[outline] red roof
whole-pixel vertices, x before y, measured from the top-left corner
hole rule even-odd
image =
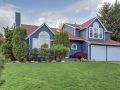
[[[112,40],[107,40],[103,41],[97,40],[89,40],[88,42],[93,44],[97,44],[110,45],[116,45],[120,46],[120,42],[119,42]]]
[[[38,28],[40,27],[38,26],[33,25],[21,24],[21,27],[25,29],[26,29],[27,33],[27,35],[29,35]],[[59,32],[59,29],[57,28],[50,28],[54,33]]]
[[[82,24],[77,24],[65,23],[79,29],[84,29],[88,27],[94,20],[96,18],[93,18],[89,20]]]
[[[21,27],[25,29],[26,29],[27,33],[27,35],[29,35],[39,27],[39,26],[32,25],[22,24],[21,23]]]
[[[84,40],[84,39],[78,36],[76,36],[70,33],[68,33],[68,36],[70,40]]]
[[[86,28],[93,22],[95,18],[93,18],[84,23],[80,25],[81,29],[85,29]]]

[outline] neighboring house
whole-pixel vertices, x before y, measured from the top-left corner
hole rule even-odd
[[[63,24],[62,29],[67,31],[68,32],[68,36],[70,41],[70,50],[69,55],[75,54],[77,52],[82,52],[87,53],[89,61],[90,60],[96,59],[94,60],[99,61],[120,61],[120,43],[112,40],[111,41],[110,36],[111,32],[107,31],[103,24],[102,24],[98,18],[93,18],[82,24],[75,24],[67,23]],[[16,26],[21,26],[21,27],[26,29],[27,31],[27,35],[26,39],[30,47],[29,48],[30,50],[34,48],[40,48],[44,43],[48,44],[48,47],[52,47],[51,46],[54,41],[54,36],[56,32],[60,32],[60,29],[56,28],[52,28],[50,27],[46,24],[45,23],[40,26],[31,25],[21,24],[20,15],[20,13],[16,13]]]

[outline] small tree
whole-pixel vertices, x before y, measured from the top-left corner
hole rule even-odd
[[[50,49],[51,53],[52,52],[55,59],[55,61],[57,57],[60,61],[65,58],[66,55],[69,50],[69,48],[62,45],[53,45]]]
[[[14,55],[13,57],[12,46],[13,48],[12,43],[13,31],[15,30],[11,30],[7,27],[8,28],[4,28],[5,34],[5,39],[1,46],[1,49],[2,53],[5,57],[7,59],[15,60]]]
[[[27,35],[26,30],[20,27],[17,27],[14,31],[12,41],[13,49],[12,47],[13,54],[16,59],[20,61],[24,61],[25,60],[28,53],[28,46],[26,41],[25,40],[25,39]]]
[[[65,31],[61,30],[60,32],[55,34],[54,45],[62,45],[68,47],[69,47],[70,42],[68,38],[68,33]]]

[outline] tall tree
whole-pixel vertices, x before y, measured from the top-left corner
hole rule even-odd
[[[5,35],[5,39],[1,47],[2,50],[1,50],[3,54],[3,56],[4,54],[7,59],[8,59],[8,58],[12,60],[14,60],[15,59],[12,52],[12,46],[13,48],[12,44],[13,30],[9,29],[9,27],[5,28],[4,27]]]
[[[113,40],[120,41],[120,3],[116,0],[116,1],[113,5],[109,3],[104,3],[104,4],[100,10],[99,9],[98,16],[107,29],[112,32],[111,36]]]
[[[56,33],[54,41],[55,46],[56,45],[62,45],[68,47],[69,47],[69,44],[70,42],[68,38],[68,33],[65,31],[61,30],[61,32],[57,33]]]
[[[28,53],[27,54],[28,50],[28,46],[27,43],[25,39],[27,35],[26,30],[20,27],[17,27],[14,31],[12,40],[13,48],[12,47],[13,54],[16,59],[20,61],[24,61],[25,60]]]
[[[110,18],[112,9],[112,5],[109,3],[105,2],[102,7],[103,8],[100,8],[97,15],[98,17],[105,26],[107,29],[107,30],[111,31],[111,19]]]

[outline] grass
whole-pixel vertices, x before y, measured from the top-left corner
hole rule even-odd
[[[0,87],[0,90],[119,90],[120,88],[120,65],[116,64],[107,63],[103,62],[82,62],[84,63],[76,62],[67,62],[63,63],[43,63],[37,64],[33,63],[23,64],[6,64],[6,67],[4,72],[2,78],[6,80],[5,84]]]

